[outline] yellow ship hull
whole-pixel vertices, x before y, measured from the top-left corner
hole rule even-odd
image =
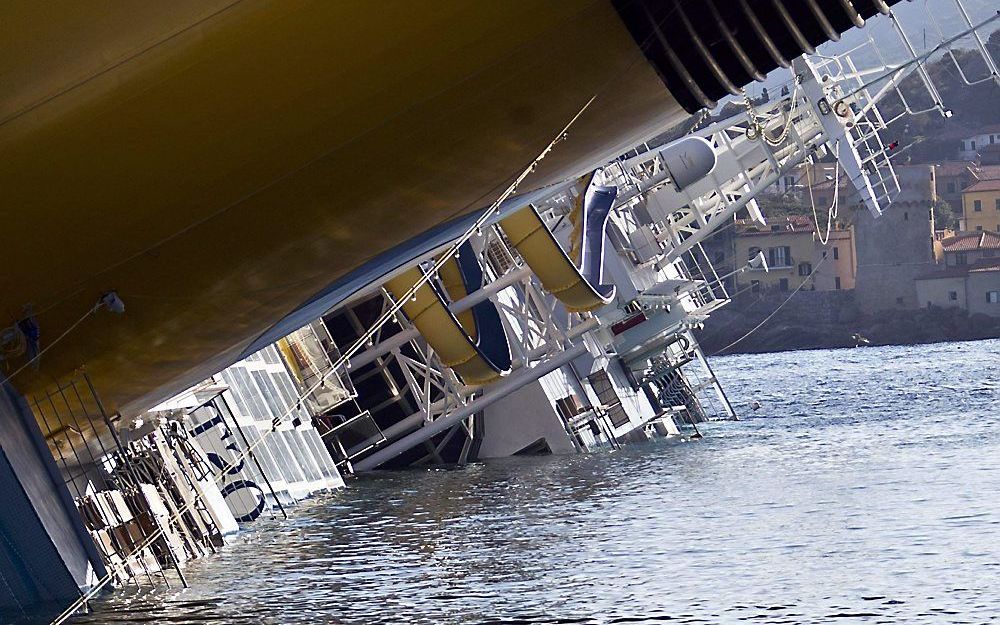
[[[522,190],[574,177],[633,145],[653,128],[684,116],[608,1],[399,2],[307,1],[177,2],[40,3],[17,0],[0,9],[6,34],[0,46],[0,212],[4,221],[0,281],[3,312],[11,324],[31,305],[42,332],[42,348],[84,314],[104,292],[115,288],[126,305],[124,316],[99,311],[11,382],[29,395],[85,366],[110,410],[139,411],[225,367],[274,322],[363,262],[442,222],[488,205],[569,119],[594,95],[595,102]]]

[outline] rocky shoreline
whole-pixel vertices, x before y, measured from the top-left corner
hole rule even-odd
[[[1000,338],[1000,318],[979,314],[969,315],[967,311],[957,308],[896,309],[870,315],[860,313],[850,302],[827,314],[819,314],[799,306],[785,306],[758,329],[732,347],[726,348],[750,331],[776,309],[777,305],[767,305],[764,299],[716,310],[696,336],[706,354],[759,353],[811,349],[854,347],[858,345],[857,334],[866,339],[870,345],[901,345]]]

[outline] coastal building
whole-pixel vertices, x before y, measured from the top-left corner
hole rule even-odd
[[[919,276],[915,280],[919,304],[923,307],[935,306],[944,308],[955,307],[966,310],[971,314],[984,314],[995,317],[1000,317],[1000,259],[984,259],[974,264],[948,267]]]
[[[762,252],[768,264],[767,272],[760,268],[751,268],[737,276],[736,292],[747,291],[756,292],[768,290],[788,291],[796,289],[804,282],[809,282],[804,288],[810,290],[846,290],[855,288],[856,256],[852,229],[832,229],[826,246],[819,241],[811,218],[794,214],[768,226],[743,223],[737,225],[737,232],[733,238],[734,257],[744,262]]]
[[[768,290],[790,291],[795,289],[811,275],[814,259],[813,224],[809,218],[802,216],[791,216],[767,226],[750,225],[737,234],[734,241],[735,257],[745,262],[763,253],[769,269],[752,268],[737,277],[737,290],[748,288],[753,292]]]
[[[932,165],[895,166],[901,192],[877,220],[866,211],[858,210],[853,213],[853,227],[857,254],[856,301],[863,312],[874,314],[886,310],[918,307],[914,278],[929,272],[935,267],[933,205],[936,200],[935,170]]]
[[[1000,234],[989,231],[977,231],[960,233],[940,240],[943,265],[947,267],[962,267],[976,264],[981,261],[1000,257]]]
[[[985,231],[1000,232],[1000,179],[987,179],[975,183],[962,191],[962,214],[959,229],[963,231]]]
[[[816,163],[802,163],[776,179],[774,183],[763,192],[768,195],[781,195],[793,193],[805,193],[811,183],[815,187],[825,182],[829,183],[837,179],[837,162],[818,162]],[[849,184],[847,178],[843,176],[840,180],[840,185],[844,190]],[[817,202],[822,204],[821,198],[817,197]]]
[[[958,155],[960,159],[978,160],[979,154],[982,149],[990,145],[994,145],[1000,143],[1000,125],[994,125],[980,129],[973,134],[967,135],[961,139]]]
[[[961,217],[961,193],[969,184],[970,172],[975,164],[965,161],[947,161],[935,164],[935,191],[939,199],[947,202],[957,217]]]
[[[817,237],[815,241],[815,250],[816,268],[813,278],[815,289],[820,291],[841,290],[851,290],[855,288],[857,268],[857,263],[853,228],[832,228],[827,244],[823,245]]]
[[[406,67],[379,62],[386,39],[345,43],[337,34],[368,19],[331,4],[296,10],[295,18],[260,21],[258,13],[231,12],[225,30],[209,24],[170,36],[170,53],[194,62],[164,75],[161,55],[134,55],[97,77],[116,89],[86,89],[82,100],[59,84],[46,83],[75,124],[43,124],[49,135],[15,123],[5,180],[20,214],[63,228],[22,229],[9,252],[34,260],[6,266],[6,308],[26,311],[0,334],[9,382],[0,406],[0,487],[12,496],[0,522],[7,529],[26,516],[43,526],[4,532],[0,608],[56,600],[71,614],[108,583],[130,583],[219,548],[241,525],[317,491],[341,485],[340,473],[406,466],[463,464],[479,457],[570,452],[676,435],[703,420],[736,416],[691,332],[730,298],[700,241],[743,209],[764,224],[753,197],[801,162],[836,151],[867,213],[878,217],[898,190],[871,95],[836,57],[802,58],[831,26],[818,12],[806,46],[779,41],[782,54],[796,58],[797,96],[721,119],[664,148],[606,161],[725,94],[717,71],[676,82],[673,54],[647,50],[645,29],[677,8],[600,5],[569,22],[552,7],[455,14],[415,11],[393,42],[411,64],[436,68],[429,85],[397,84]],[[801,281],[816,270],[817,244],[806,220],[788,220],[795,245],[769,244],[763,256]],[[573,103],[620,74],[624,60],[640,71],[616,87],[619,98]],[[468,55],[432,54],[414,34],[437,29],[454,36],[445,45]],[[846,27],[876,12],[830,3],[829,16]],[[858,105],[829,116],[828,89],[850,90]],[[517,69],[516,90],[480,106],[484,87],[508,84]],[[549,157],[535,173],[535,146],[561,127]],[[559,24],[561,38],[525,34],[525,22]],[[104,29],[89,51],[130,48]],[[130,36],[158,18],[129,15],[119,20]],[[366,165],[384,154],[406,164],[389,174]],[[30,121],[50,119],[52,98],[42,98]],[[391,93],[390,108],[371,108],[372,94]],[[527,162],[533,163],[506,193],[495,193]],[[312,338],[286,338],[306,326],[323,331]],[[44,63],[34,63],[20,75],[44,78]],[[343,374],[342,387],[327,395],[334,368]],[[67,293],[36,316],[33,304]],[[262,43],[251,36],[264,21],[270,30]],[[345,143],[343,132],[375,127]],[[677,40],[677,51],[705,50]],[[754,268],[745,252],[734,265]],[[49,160],[39,149],[70,157]],[[653,66],[635,62],[645,50]]]
[[[1000,165],[1000,143],[996,143],[987,146],[980,150],[979,157],[979,164],[985,166],[995,166]]]

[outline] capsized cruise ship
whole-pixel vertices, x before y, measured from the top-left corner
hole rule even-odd
[[[343,484],[343,475],[416,465],[448,465],[519,454],[571,453],[653,438],[700,438],[699,422],[737,417],[690,330],[731,298],[700,243],[740,213],[764,223],[753,197],[793,167],[826,154],[835,155],[861,206],[877,216],[898,190],[876,102],[886,91],[844,58],[814,55],[818,46],[888,10],[891,2],[831,0],[753,2],[617,0],[613,2],[401,3],[377,12],[360,3],[243,1],[90,7],[15,3],[1,10],[8,33],[0,63],[0,171],[7,228],[2,290],[10,325],[3,329],[4,400],[0,412],[0,479],[10,499],[0,518],[11,549],[2,552],[0,610],[53,606],[61,623],[106,586],[184,581],[185,562],[218,551],[241,526],[265,515],[288,515],[297,500]],[[779,67],[788,68],[788,96],[752,102],[741,87]],[[701,110],[686,133],[655,141]],[[720,100],[732,97],[741,105],[707,116]],[[767,271],[762,256],[736,271]],[[889,85],[904,69],[887,67]]]

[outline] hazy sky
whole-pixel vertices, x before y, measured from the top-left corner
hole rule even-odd
[[[896,4],[893,9],[914,47],[920,51],[932,48],[945,38],[956,34],[967,28],[957,8],[956,0],[918,0],[911,2],[907,1]],[[869,34],[877,41],[881,52],[888,63],[897,62],[905,58],[903,44],[886,16],[877,16],[868,20],[865,28],[852,30],[844,34],[840,42],[827,44],[821,47],[822,53],[833,54],[849,50],[868,41]],[[973,22],[977,23],[994,15],[1000,7],[998,0],[962,0]],[[765,85],[771,91],[790,80],[789,70],[779,69],[768,75],[765,83],[754,83],[746,87],[749,94],[757,95]],[[878,58],[869,48],[859,50],[851,56],[859,67],[869,67],[878,62]],[[984,41],[989,33],[1000,28],[1000,17],[995,22],[984,28],[982,33]],[[956,43],[956,47],[973,47],[974,41],[969,37]]]

